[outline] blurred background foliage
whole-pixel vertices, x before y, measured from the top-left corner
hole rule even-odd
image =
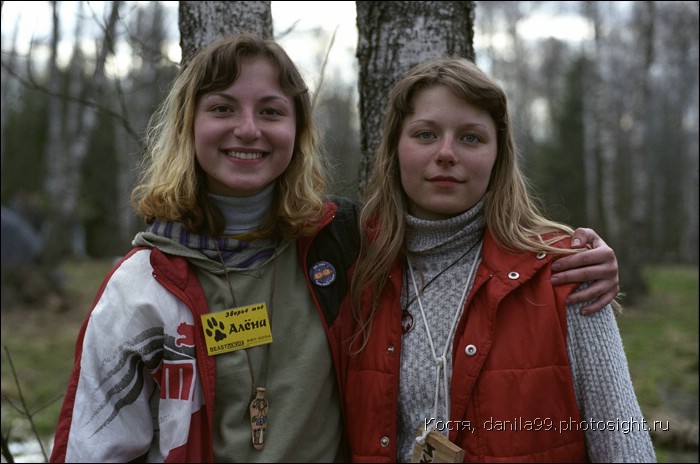
[[[619,318],[637,390],[646,414],[669,421],[671,432],[654,434],[663,462],[697,462],[698,423],[698,106],[698,1],[589,2],[475,1],[474,44],[477,64],[501,82],[510,97],[522,162],[549,216],[574,226],[592,227],[617,251],[625,311]],[[70,21],[57,14],[52,31],[33,36],[30,44],[21,42],[17,27],[6,27],[3,7],[1,136],[2,272],[2,337],[13,358],[33,408],[51,404],[36,416],[43,436],[51,435],[58,409],[52,398],[65,390],[75,337],[101,279],[115,257],[125,254],[135,233],[143,227],[130,208],[129,198],[142,152],[147,120],[178,71],[177,2],[124,2],[118,16],[113,2],[77,2]],[[333,193],[357,197],[361,158],[356,79],[336,70],[323,69],[324,54],[342,52],[329,47],[332,32],[319,27],[308,32],[310,62],[315,68],[316,117],[324,132],[326,160],[333,168]],[[17,401],[18,391],[4,352],[2,362],[2,429],[24,435],[6,398]],[[278,38],[291,31],[276,31]]]

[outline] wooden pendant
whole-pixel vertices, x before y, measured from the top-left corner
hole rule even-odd
[[[418,463],[424,462],[443,463],[450,463],[463,462],[464,455],[464,451],[439,432],[433,430],[426,434],[425,430],[422,426],[418,431],[418,437],[422,437],[421,444],[417,441],[415,443],[411,462]]]
[[[405,335],[413,329],[414,325],[414,320],[412,314],[405,308],[402,312],[402,318],[401,322],[402,328],[402,334]]]
[[[250,404],[251,427],[252,431],[252,443],[255,449],[259,450],[263,449],[268,416],[268,401],[264,396],[266,389],[262,387],[258,387],[256,390],[256,396]]]

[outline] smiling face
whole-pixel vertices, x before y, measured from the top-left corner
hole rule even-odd
[[[239,76],[228,88],[202,95],[197,102],[194,125],[194,136],[196,159],[206,175],[209,191],[214,194],[230,196],[249,196],[260,192],[283,173],[291,161],[295,144],[296,118],[293,100],[283,92],[278,82],[279,72],[270,61],[261,57],[246,58],[241,62]]]
[[[489,113],[458,97],[446,87],[438,85],[419,90],[413,98],[412,113],[407,115],[402,125],[398,143],[398,153],[402,186],[409,199],[409,212],[418,218],[430,220],[444,219],[463,213],[477,203],[485,194],[497,154],[497,144],[495,123]]]

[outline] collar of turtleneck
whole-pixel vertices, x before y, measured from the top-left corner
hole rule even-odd
[[[448,252],[455,248],[463,248],[466,242],[472,243],[482,238],[486,223],[483,211],[484,199],[462,214],[443,220],[424,220],[406,213],[406,236],[405,240],[407,251],[417,255],[429,255],[437,252],[442,253]]]
[[[226,235],[238,235],[246,233],[261,227],[270,208],[274,199],[275,183],[271,183],[260,192],[251,196],[240,197],[209,194],[209,196],[214,202],[220,210],[224,217],[226,222],[224,233]]]

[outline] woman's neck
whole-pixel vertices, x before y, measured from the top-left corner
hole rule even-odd
[[[275,187],[274,181],[266,187],[260,192],[251,196],[241,197],[217,195],[209,193],[209,195],[220,210],[224,217],[226,222],[224,233],[226,235],[238,235],[250,232],[260,228],[264,222],[267,214],[273,203]]]
[[[463,213],[448,219],[431,221],[420,219],[410,215],[406,215],[406,249],[409,253],[423,255],[441,254],[454,249],[461,249],[465,246],[465,242],[473,243],[481,239],[485,226],[485,219],[483,213],[483,199],[471,208]]]

